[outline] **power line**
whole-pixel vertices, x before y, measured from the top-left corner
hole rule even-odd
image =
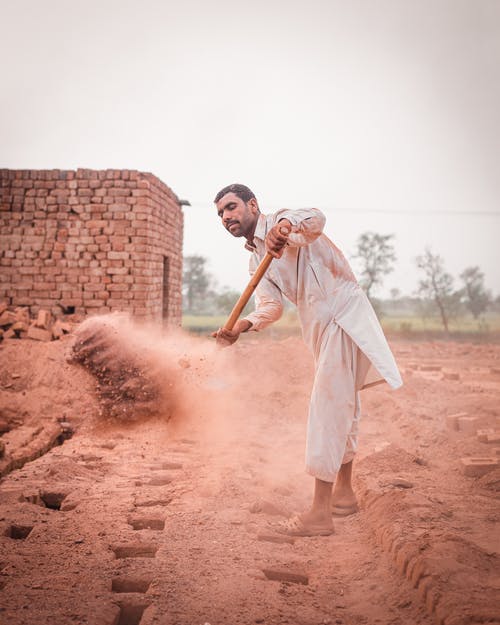
[[[500,211],[476,210],[460,210],[438,209],[423,209],[419,210],[415,209],[405,209],[401,210],[397,209],[374,209],[352,208],[339,207],[332,209],[324,209],[340,212],[373,213],[378,213],[402,215],[434,215],[438,214],[443,215],[454,215],[493,216],[500,216]]]
[[[379,208],[341,207],[328,208],[318,206],[322,211],[333,212],[347,212],[351,213],[376,214],[411,215],[444,215],[481,216],[489,216],[500,217],[500,211],[490,210],[432,209],[399,209]],[[190,203],[190,207],[186,207],[186,211],[190,208],[201,208],[205,209],[209,207],[209,204],[202,202],[194,201]],[[289,206],[282,207],[265,207],[273,213],[281,208],[295,209]]]

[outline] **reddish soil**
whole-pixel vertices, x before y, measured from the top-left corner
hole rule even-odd
[[[500,623],[498,537],[500,469],[493,469],[481,477],[465,477],[461,457],[495,455],[496,446],[478,441],[476,429],[500,427],[500,345],[396,342],[391,343],[404,377],[405,387],[395,392],[384,386],[364,391],[360,449],[355,469],[361,512],[335,522],[335,535],[276,543],[272,524],[309,504],[313,480],[303,470],[305,426],[312,375],[312,360],[300,339],[245,336],[232,349],[217,350],[210,340],[160,334],[114,317],[104,335],[99,326],[84,325],[75,337],[47,344],[28,340],[6,340],[1,346],[0,424],[5,451],[0,467],[0,623],[32,624],[160,625],[286,623],[295,625],[430,624]],[[457,412],[476,418],[467,432],[448,429],[447,418]]]

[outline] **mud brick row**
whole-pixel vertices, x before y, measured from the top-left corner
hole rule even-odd
[[[484,429],[477,430],[477,437],[479,441],[484,443],[488,443],[500,444],[500,429],[488,428]]]
[[[31,314],[58,306],[64,311],[83,315],[119,311],[126,311],[138,317],[180,324],[181,314],[182,252],[183,216],[179,200],[173,191],[152,174],[128,170],[15,170],[1,169],[0,174],[0,301],[4,299],[13,307],[29,307]]]
[[[484,555],[480,548],[472,542],[454,537],[435,535],[433,541],[429,541],[428,532],[419,537],[418,533],[408,535],[405,529],[412,526],[406,524],[406,518],[410,509],[399,501],[399,514],[395,512],[394,501],[397,496],[393,493],[381,493],[366,489],[361,496],[366,520],[373,530],[377,541],[391,558],[399,572],[412,586],[438,625],[468,625],[481,622],[496,622],[500,605],[496,588],[489,581],[495,565],[488,556],[481,561],[484,569],[488,565],[491,570],[477,570],[479,558]],[[450,577],[450,570],[457,574]]]
[[[499,460],[496,456],[490,455],[489,456],[473,457],[467,457],[461,458],[461,462],[464,475],[471,477],[480,477],[500,466]]]
[[[465,412],[460,412],[446,416],[446,425],[447,429],[463,432],[464,433],[475,434],[478,429],[478,424],[480,423],[480,419]]]

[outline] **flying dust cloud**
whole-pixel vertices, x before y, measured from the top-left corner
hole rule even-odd
[[[305,419],[307,412],[308,385],[311,371],[309,361],[304,362],[303,371],[290,372],[280,358],[280,349],[277,345],[271,354],[262,354],[251,338],[223,350],[210,338],[192,336],[175,329],[162,330],[156,326],[140,323],[123,314],[111,314],[89,318],[78,329],[71,347],[70,361],[82,365],[95,376],[97,393],[101,407],[101,419],[114,425],[145,424],[152,418],[168,421],[169,438],[195,436],[210,453],[213,472],[222,474],[242,460],[243,447],[245,457],[254,459],[248,469],[266,488],[288,483],[290,467],[296,472],[303,460],[295,454],[291,458],[273,456],[274,443],[266,433],[266,428],[255,428],[256,415],[264,414],[271,422],[282,421],[285,433],[287,419]],[[292,389],[294,375],[302,381],[300,389]]]

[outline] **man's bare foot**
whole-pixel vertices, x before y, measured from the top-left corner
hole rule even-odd
[[[358,509],[358,505],[356,496],[352,488],[352,478],[353,462],[352,460],[341,465],[333,490],[331,498],[331,510],[334,515],[345,516],[355,513]]]
[[[327,511],[320,511],[312,509],[299,515],[300,520],[307,526],[323,527],[326,529],[332,529],[332,525],[331,514]]]
[[[357,512],[358,510],[358,504],[356,496],[352,490],[352,489],[345,490],[335,489],[332,495],[331,511],[334,516],[348,516]]]
[[[357,506],[358,502],[356,496],[353,491],[338,491],[333,490],[331,502],[332,507],[340,507],[344,508]]]
[[[330,517],[328,521],[317,523],[313,523],[308,515],[310,513],[306,513],[303,515],[296,515],[279,524],[278,526],[274,528],[277,532],[293,536],[311,537],[316,536],[328,536],[334,533],[334,527]],[[311,518],[316,518],[315,516]]]

